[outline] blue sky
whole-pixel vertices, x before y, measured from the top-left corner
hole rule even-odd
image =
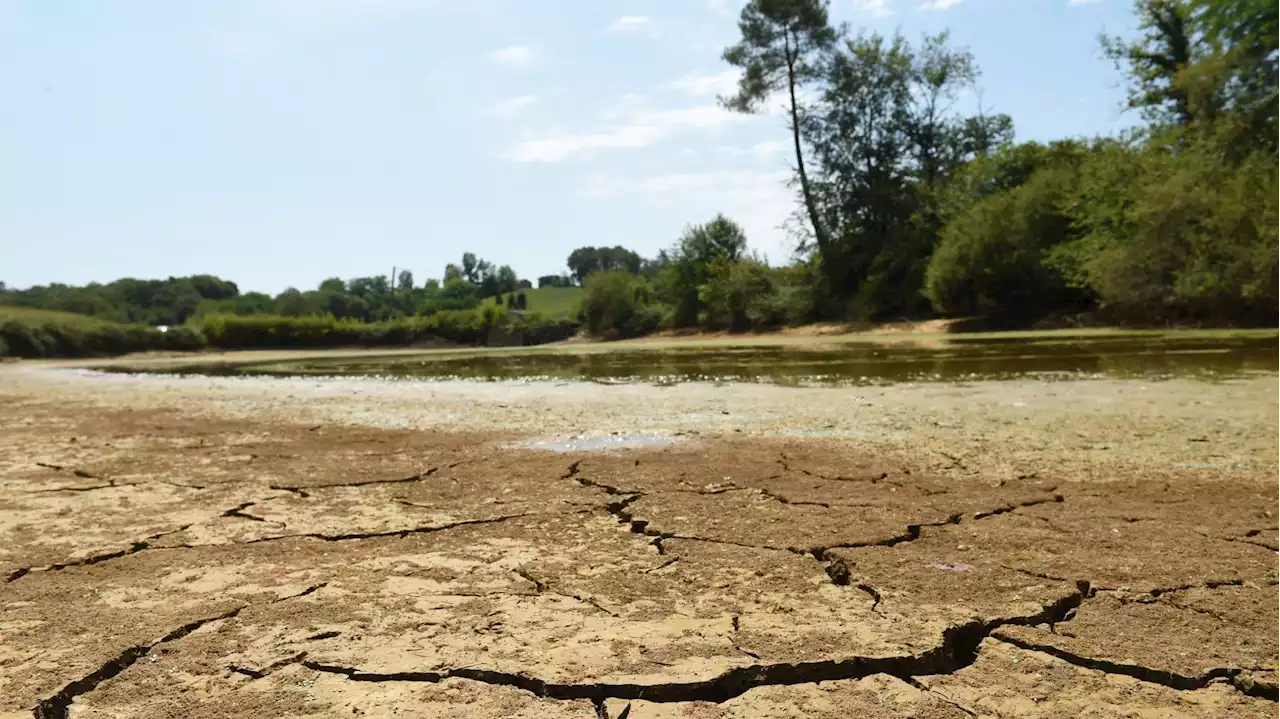
[[[619,243],[648,256],[671,244],[684,226],[723,211],[746,226],[750,245],[777,263],[789,258],[792,243],[779,227],[792,209],[784,119],[775,114],[746,117],[719,110],[714,97],[734,80],[718,55],[736,36],[736,0],[116,0],[0,0],[0,279],[11,287],[212,272],[254,290],[311,289],[327,276],[353,277],[410,268],[421,283],[468,250],[529,277],[560,271],[573,247]],[[954,44],[971,49],[982,70],[983,106],[1013,116],[1019,140],[1111,133],[1134,120],[1122,111],[1122,80],[1098,51],[1097,34],[1132,32],[1129,3],[1117,0],[832,0],[832,18],[869,31],[901,31],[910,38],[950,27]]]

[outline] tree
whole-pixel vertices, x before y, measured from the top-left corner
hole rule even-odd
[[[951,49],[948,45],[949,33],[944,32],[935,36],[926,36],[915,56],[912,70],[914,87],[918,88],[910,114],[909,132],[911,136],[919,178],[926,185],[932,185],[938,181],[942,172],[956,165],[958,158],[953,155],[964,145],[960,140],[964,125],[963,121],[957,123],[950,111],[961,91],[973,85],[979,74],[970,52]]]
[[[1136,0],[1135,9],[1143,35],[1139,40],[1128,42],[1116,37],[1103,36],[1101,40],[1105,54],[1130,75],[1129,107],[1141,110],[1146,119],[1154,123],[1189,124],[1194,118],[1186,89],[1178,81],[1179,74],[1194,62],[1190,4],[1185,0]]]
[[[503,265],[497,269],[496,274],[497,283],[499,292],[511,292],[518,288],[518,278],[514,270],[508,265]]]
[[[1192,18],[1203,41],[1210,49],[1206,59],[1186,72],[1181,80],[1188,87],[1188,97],[1194,111],[1208,101],[1219,103],[1211,111],[1229,111],[1241,117],[1256,142],[1275,151],[1277,136],[1277,82],[1280,77],[1280,54],[1276,51],[1280,42],[1280,19],[1271,0],[1189,0]]]
[[[275,305],[275,312],[280,315],[297,317],[308,314],[308,308],[306,300],[302,293],[295,288],[290,287],[285,290],[276,298]]]
[[[736,94],[721,100],[727,108],[746,113],[756,112],[765,100],[778,91],[786,90],[798,179],[813,234],[820,249],[826,253],[829,243],[805,166],[801,139],[802,111],[796,92],[803,85],[820,77],[823,59],[837,39],[837,33],[829,24],[827,0],[750,0],[743,9],[738,24],[742,39],[724,51],[722,59],[743,71]]]
[[[463,279],[463,274],[462,270],[458,265],[450,263],[446,265],[443,278],[445,282],[449,281],[451,279]]]
[[[909,222],[917,207],[912,164],[908,160],[913,156],[912,105],[915,60],[910,46],[900,35],[890,40],[875,34],[847,40],[827,64],[822,94],[805,127],[805,137],[815,152],[815,190],[824,222],[837,234],[823,247],[819,247],[823,272],[833,293],[840,295],[863,295],[862,305],[876,304],[868,299],[877,293],[888,270],[915,237]]]
[[[462,262],[461,269],[463,278],[470,282],[477,283],[477,268],[478,263],[475,253],[467,252],[462,255]]]
[[[188,278],[188,282],[192,287],[202,298],[218,300],[232,298],[240,294],[237,285],[233,282],[221,279],[211,275],[195,275]]]
[[[340,278],[334,277],[322,281],[318,287],[318,291],[334,293],[346,293],[346,283]]]
[[[399,272],[397,279],[397,290],[404,292],[410,291],[414,289],[414,278],[412,272],[408,270],[403,270]]]
[[[567,259],[566,263],[573,277],[579,285],[584,284],[587,277],[592,273],[601,269],[599,254],[595,247],[581,247],[572,251]]]
[[[616,339],[641,335],[657,329],[660,316],[649,308],[651,294],[648,285],[643,279],[634,277],[624,270],[595,272],[588,277],[584,289],[581,307],[589,334],[607,339]]]
[[[704,224],[687,227],[668,256],[670,261],[659,274],[657,282],[660,296],[673,306],[673,324],[677,327],[688,327],[697,324],[704,305],[700,290],[710,277],[712,264],[720,260],[733,263],[741,257],[746,247],[746,237],[741,227],[719,213],[715,218]]]
[[[1011,123],[1000,117],[969,122],[951,110],[960,89],[972,83],[978,72],[967,52],[948,48],[946,35],[926,36],[917,50],[900,35],[890,39],[875,34],[850,38],[832,52],[822,80],[822,92],[805,122],[804,135],[814,154],[813,186],[822,220],[833,233],[826,247],[818,247],[829,296],[848,299],[834,313],[870,318],[921,314],[928,308],[919,290],[942,223],[945,183],[963,164],[984,151],[997,133],[1011,134]]]
[[[503,305],[503,297],[500,293],[496,295],[494,300],[495,304],[500,306]]]

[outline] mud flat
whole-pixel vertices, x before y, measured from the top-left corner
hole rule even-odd
[[[110,375],[33,363],[14,363],[0,375],[0,717],[618,717],[630,707],[629,717],[1275,717],[1277,709],[1277,379],[1015,381],[830,388],[686,384],[670,387],[554,382],[414,382],[348,379]]]

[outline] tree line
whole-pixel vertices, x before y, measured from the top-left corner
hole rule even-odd
[[[943,33],[919,39],[862,33],[830,24],[827,0],[749,0],[738,19],[739,39],[722,53],[725,61],[743,72],[735,93],[721,99],[726,108],[751,113],[780,98],[786,104],[797,201],[795,260],[773,267],[748,250],[743,228],[722,215],[690,227],[652,259],[620,246],[583,246],[569,254],[564,273],[537,277],[537,287],[584,287],[577,320],[598,337],[635,336],[663,328],[754,330],[811,322],[982,316],[1015,325],[1093,321],[1132,324],[1275,324],[1278,304],[1277,12],[1264,0],[1136,0],[1137,38],[1102,37],[1101,47],[1128,83],[1128,103],[1143,124],[1116,136],[1020,143],[1007,114],[957,110],[961,95],[977,90],[981,72],[975,58]],[[177,325],[212,316],[330,317],[335,321],[382,323],[460,312],[478,313],[489,297],[506,310],[525,308],[533,283],[468,251],[444,269],[443,279],[416,284],[412,274],[324,280],[315,290],[288,289],[273,297],[209,275],[74,286],[52,285],[0,291],[0,304],[62,310],[122,323]],[[458,315],[444,324],[472,327]]]
[[[1277,322],[1277,12],[1263,0],[1137,0],[1139,36],[1130,40],[1103,36],[1100,45],[1128,82],[1128,104],[1144,123],[1115,137],[1067,138],[1046,143],[1016,141],[1011,117],[978,109],[966,114],[955,109],[962,94],[977,90],[980,68],[971,53],[953,46],[946,32],[913,42],[900,35],[856,34],[830,23],[826,0],[750,0],[740,12],[740,39],[722,53],[725,61],[743,72],[737,88],[722,104],[748,114],[781,97],[787,109],[798,209],[797,260],[774,268],[747,253],[740,227],[723,217],[688,229],[672,249],[638,267],[610,267],[585,278],[584,318],[592,333],[627,337],[659,327],[746,330],[824,320],[889,320],[932,316],[983,317],[995,323],[1268,324]]]
[[[271,314],[288,317],[323,315],[365,322],[380,322],[453,310],[473,310],[488,297],[515,310],[527,305],[523,292],[533,286],[529,281],[520,279],[509,265],[496,266],[467,251],[459,263],[446,265],[443,282],[432,278],[418,286],[410,270],[399,271],[394,278],[384,275],[366,277],[325,279],[312,291],[291,287],[274,296],[259,292],[241,292],[235,282],[208,275],[146,280],[127,278],[108,283],[93,283],[82,286],[59,284],[42,285],[20,290],[8,289],[0,282],[0,304],[71,312],[117,323],[174,326],[215,314],[246,315]]]

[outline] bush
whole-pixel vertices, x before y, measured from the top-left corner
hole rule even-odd
[[[738,332],[783,324],[786,318],[782,307],[775,301],[776,295],[772,274],[768,266],[754,259],[732,261],[723,255],[710,263],[707,282],[698,289],[699,301],[704,309],[700,319],[704,326]]]
[[[204,347],[204,338],[197,330],[183,327],[170,328],[166,333],[153,327],[115,323],[62,312],[0,307],[0,354],[30,358],[102,356],[154,350],[195,350]]]
[[[204,318],[202,329],[209,345],[226,349],[257,347],[407,346],[430,340],[444,340],[466,345],[484,345],[492,328],[508,329],[508,322],[504,308],[487,304],[477,310],[447,310],[428,315],[375,323],[366,323],[323,315],[288,317],[273,315],[212,315]],[[548,321],[536,316],[524,318],[510,328],[524,332],[526,345],[563,339],[577,331],[576,323],[558,320]]]
[[[942,230],[940,244],[931,257],[925,276],[925,293],[936,311],[952,315],[997,315],[1035,318],[1064,305],[1068,287],[1057,270],[1044,264],[1047,254],[1053,247],[1073,239],[1068,204],[1077,182],[1075,169],[1065,164],[1040,170],[1024,185],[983,198],[949,222]]]
[[[659,327],[662,317],[661,311],[650,306],[651,294],[648,284],[644,279],[635,277],[625,270],[594,272],[587,277],[581,302],[581,311],[589,333],[594,336],[609,339],[616,339],[639,336],[654,331]]]
[[[1074,203],[1081,238],[1056,250],[1049,261],[1072,281],[1096,291],[1104,314],[1114,320],[1145,323],[1194,322],[1275,324],[1277,308],[1277,195],[1280,191],[1274,153],[1259,152],[1233,161],[1225,141],[1200,127],[1151,142],[1142,151],[1116,145],[1091,157],[1082,170],[1082,182]]]

